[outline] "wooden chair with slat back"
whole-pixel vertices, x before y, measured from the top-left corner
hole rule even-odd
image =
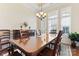
[[[0,55],[2,55],[6,53],[8,53],[9,47],[10,42],[9,44],[10,36],[10,30],[6,30],[2,29],[4,30],[0,30]]]
[[[20,30],[13,30],[13,39],[16,40],[20,38]]]
[[[62,31],[59,31],[58,35],[55,41],[54,48],[55,49],[51,49],[47,47],[46,47],[37,55],[41,56],[53,56],[61,54],[60,53],[60,45],[62,33]]]

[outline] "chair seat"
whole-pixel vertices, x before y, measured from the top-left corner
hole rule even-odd
[[[42,56],[53,56],[53,49],[51,49],[47,47],[45,47],[44,50],[43,50],[37,55]]]

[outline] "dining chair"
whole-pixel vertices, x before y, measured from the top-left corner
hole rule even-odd
[[[9,47],[10,43],[9,44],[10,36],[10,30],[6,30],[2,29],[4,30],[0,30],[0,55],[5,55],[3,54],[10,52],[8,51]]]
[[[29,30],[29,34],[30,38],[31,36],[35,36],[36,30]]]
[[[20,30],[15,30],[11,31],[13,32],[13,39],[16,40],[20,38]]]
[[[54,46],[51,46],[55,44],[55,40],[58,40],[56,38],[58,38],[58,39],[62,36],[63,32],[63,31],[60,30],[57,36],[49,45],[49,48],[52,48]]]
[[[9,41],[11,36],[10,30],[5,29],[1,29],[3,30],[0,30],[0,56],[7,55],[8,56],[12,55],[11,52],[12,52],[11,47],[11,45]],[[18,55],[20,55],[16,50],[13,55],[15,55],[15,53]]]
[[[60,47],[61,41],[62,37],[61,39],[62,34],[62,30],[61,32],[60,30],[55,41],[54,46],[54,48],[53,49],[46,47],[39,53],[38,52],[38,56],[53,56],[60,55]],[[53,43],[49,43],[51,44]],[[52,46],[53,46],[53,45],[52,45]]]

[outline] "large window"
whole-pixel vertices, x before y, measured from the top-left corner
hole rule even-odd
[[[53,15],[49,17],[49,19],[48,24],[49,24],[48,28],[50,33],[54,33],[58,32],[57,29],[59,30],[60,28],[56,26],[60,26],[62,28],[60,29],[64,31],[63,32],[67,34],[67,33],[71,32],[71,8],[70,7],[66,7],[68,8],[64,8],[59,10],[53,11],[55,12],[51,14]],[[58,21],[59,19],[60,23]],[[58,23],[60,24],[57,24]]]
[[[49,27],[48,25],[49,29],[49,33],[54,34],[57,32],[57,22],[58,16],[55,12],[55,14],[52,15],[54,16],[49,17],[49,22],[48,20]]]
[[[69,33],[71,30],[71,9],[69,8],[64,8],[66,9],[62,9],[61,12],[61,29],[62,29],[64,33]]]

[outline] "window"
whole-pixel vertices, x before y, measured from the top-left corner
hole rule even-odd
[[[61,29],[62,29],[64,33],[69,33],[71,29],[71,9],[69,8],[64,8],[66,9],[62,9],[61,12]]]
[[[44,20],[41,20],[41,34],[44,34],[46,30],[46,19],[42,19]]]
[[[61,25],[60,28],[61,26],[61,30],[63,30],[63,32],[67,34],[67,33],[71,32],[71,7],[67,7],[59,10],[57,10],[50,14],[50,15],[53,14],[51,15],[53,16],[49,17],[48,25],[49,29],[48,27],[49,30],[49,33],[56,33],[57,31],[57,26]],[[62,22],[57,25],[59,19],[60,22]],[[59,31],[59,28],[58,29]]]
[[[56,34],[57,30],[57,22],[58,16],[55,12],[55,14],[52,15],[54,16],[49,17],[48,25],[49,24],[48,26],[49,28],[49,33],[54,34]]]

